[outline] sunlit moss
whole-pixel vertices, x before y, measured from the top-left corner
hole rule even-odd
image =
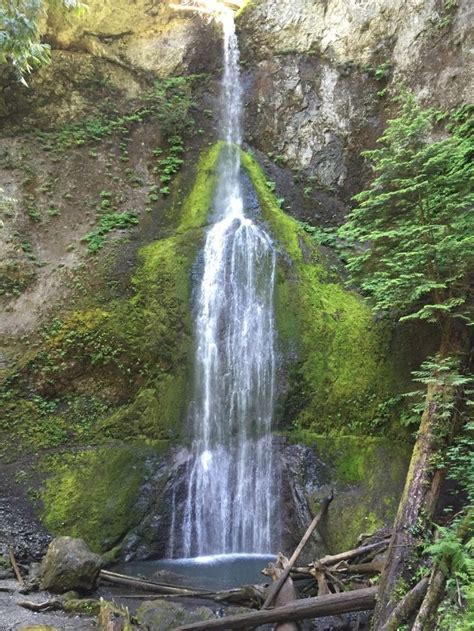
[[[375,325],[370,309],[356,293],[348,290],[329,272],[317,246],[294,219],[287,215],[279,206],[256,160],[248,154],[242,152],[242,162],[258,195],[262,213],[281,249],[276,284],[275,307],[279,342],[284,355],[289,359],[289,390],[283,413],[285,421],[292,420],[296,426],[321,431],[336,431],[340,428],[365,431],[378,405],[395,386],[396,377],[388,351],[387,336],[382,327]]]
[[[41,498],[43,503],[42,520],[53,535],[65,535],[83,538],[94,551],[101,552],[108,550],[118,543],[128,530],[139,522],[141,515],[134,508],[139,487],[143,483],[145,460],[151,449],[135,445],[126,447],[117,445],[112,448],[105,448],[51,456],[43,460],[43,467],[49,474]]]

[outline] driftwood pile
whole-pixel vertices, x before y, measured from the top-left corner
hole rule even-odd
[[[238,629],[275,622],[277,631],[292,631],[296,629],[295,622],[300,620],[373,609],[376,601],[377,587],[373,585],[373,579],[382,571],[391,533],[381,532],[374,535],[361,535],[356,548],[334,555],[327,555],[307,565],[299,566],[296,563],[305,545],[325,515],[333,498],[332,494],[322,502],[320,512],[313,520],[289,560],[281,552],[275,561],[262,570],[262,574],[272,578],[272,584],[246,585],[231,590],[212,591],[152,581],[104,570],[100,572],[100,581],[134,590],[116,598],[120,600],[130,598],[138,599],[199,598],[248,607],[257,610],[242,614],[195,623],[179,627],[179,631],[190,631],[202,629]],[[21,606],[38,611],[62,607],[62,602],[56,598],[43,603],[19,602]],[[21,574],[16,572],[17,580],[22,580]]]
[[[271,563],[261,572],[273,580],[272,585],[247,585],[235,589],[213,592],[173,585],[156,583],[105,571],[100,572],[103,581],[147,591],[148,595],[128,595],[124,597],[163,598],[189,597],[209,599],[259,609],[249,613],[181,626],[178,631],[190,631],[202,629],[236,629],[276,622],[278,631],[291,631],[296,628],[294,622],[299,620],[373,609],[376,601],[377,588],[370,581],[383,570],[384,554],[389,544],[390,532],[382,532],[375,535],[361,535],[357,547],[336,555],[327,555],[305,566],[296,566],[296,562],[310,537],[325,515],[333,498],[332,494],[323,501],[320,512],[313,520],[290,559],[280,553],[275,563]]]
[[[390,532],[383,532],[373,535],[361,535],[356,548],[334,555],[327,555],[306,566],[293,568],[291,575],[293,580],[314,579],[312,583],[304,587],[303,592],[310,595],[322,595],[363,588],[371,586],[373,577],[381,573],[385,560],[384,554],[388,547],[391,534]]]

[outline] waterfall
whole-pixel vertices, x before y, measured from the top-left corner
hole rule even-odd
[[[278,491],[272,462],[271,429],[274,405],[276,360],[273,303],[276,257],[272,240],[265,230],[246,214],[240,176],[240,159],[242,104],[242,91],[239,72],[239,52],[232,11],[222,11],[221,18],[224,34],[224,72],[222,81],[221,136],[225,143],[220,157],[218,182],[214,203],[213,222],[207,232],[202,259],[203,269],[196,296],[195,331],[194,398],[190,410],[190,424],[194,438],[186,475],[187,487],[182,509],[182,521],[173,517],[170,555],[197,556],[236,552],[271,553]]]

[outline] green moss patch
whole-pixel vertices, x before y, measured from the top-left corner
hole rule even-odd
[[[134,444],[129,446],[116,445],[112,447],[68,453],[57,454],[45,457],[40,465],[49,475],[41,495],[43,504],[42,517],[45,526],[55,535],[66,535],[83,538],[93,550],[99,553],[113,548],[134,525],[138,524],[142,516],[135,506],[138,491],[143,482],[145,473],[145,459],[155,452],[149,447]]]
[[[335,553],[354,547],[361,533],[372,533],[385,526],[390,526],[395,516],[405,479],[411,452],[411,444],[378,437],[366,437],[350,435],[338,436],[319,435],[308,431],[299,431],[288,434],[292,442],[309,446],[314,450],[319,461],[325,465],[324,479],[320,480],[322,487],[309,498],[312,510],[317,512],[321,499],[328,494],[329,488],[334,488],[335,498],[331,505],[321,532],[330,552]]]
[[[318,247],[299,224],[281,210],[258,164],[252,156],[242,153],[242,162],[256,190],[264,217],[281,249],[277,277],[275,304],[279,342],[284,355],[289,359],[288,392],[281,415],[299,428],[307,428],[313,431],[337,431],[366,432],[379,404],[398,387],[397,371],[389,354],[389,336],[383,328],[375,324],[370,309],[356,293],[345,289],[340,280],[331,272]]]

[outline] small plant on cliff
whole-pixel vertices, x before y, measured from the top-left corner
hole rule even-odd
[[[459,0],[443,0],[441,8],[437,16],[431,19],[432,24],[434,25],[436,29],[440,31],[450,26],[454,20],[454,16],[459,6]]]
[[[86,235],[83,239],[87,244],[88,251],[93,254],[97,253],[105,245],[105,236],[114,229],[126,229],[139,223],[136,213],[126,212],[124,213],[110,213],[103,215],[97,228],[93,231]]]

